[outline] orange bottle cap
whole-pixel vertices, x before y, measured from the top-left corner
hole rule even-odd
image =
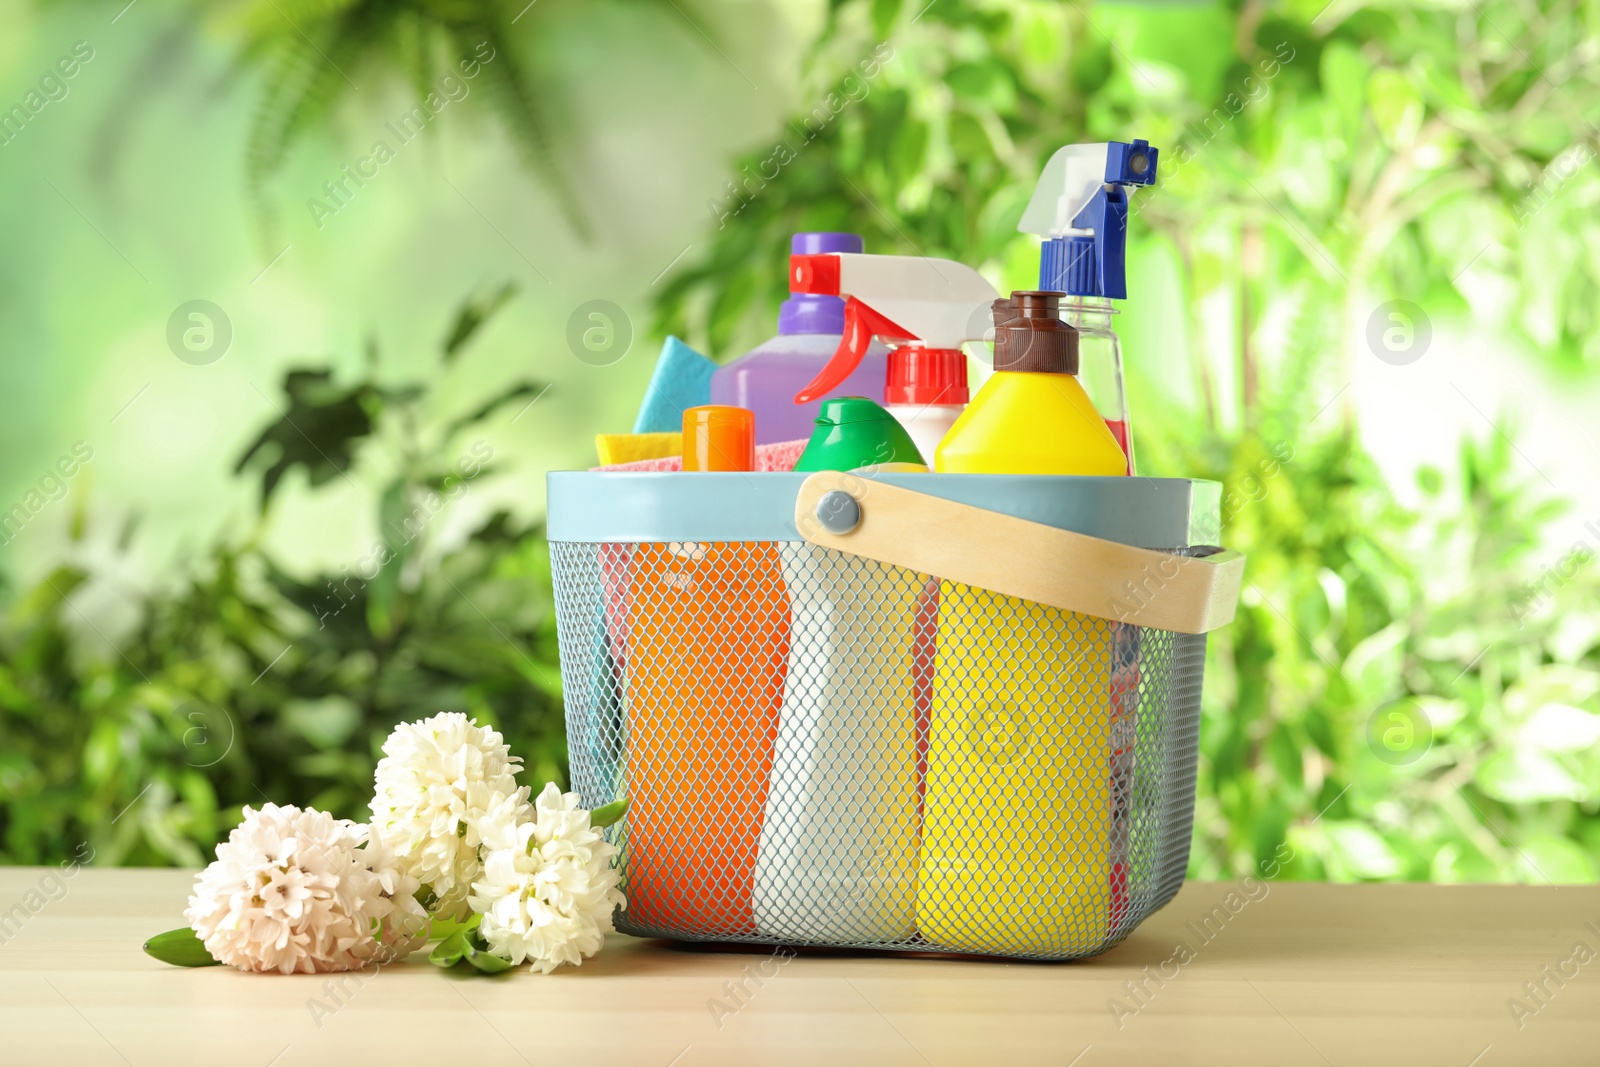
[[[755,471],[755,420],[753,412],[740,406],[706,405],[686,409],[683,413],[683,470],[703,472],[718,471]]]

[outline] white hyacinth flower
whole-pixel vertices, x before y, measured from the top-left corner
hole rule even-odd
[[[268,804],[258,810],[245,807],[243,820],[217,850],[217,859],[200,874],[184,915],[213,958],[245,971],[303,973],[355,970],[401,957],[426,940],[427,916],[414,898],[419,883],[401,870],[383,842],[371,840],[368,827],[315,810]]]
[[[528,788],[517,786],[514,776],[520,765],[499,733],[459,713],[441,713],[426,720],[398,725],[383,745],[384,758],[378,763],[371,809],[374,829],[397,855],[403,869],[436,895],[432,912],[442,918],[463,919],[468,913],[467,897],[481,870],[481,825],[489,812],[527,802]]]
[[[552,782],[539,794],[530,817],[514,822],[511,803],[503,803],[483,830],[487,847],[481,878],[472,885],[471,908],[482,915],[478,932],[491,952],[516,964],[529,962],[532,969],[546,974],[562,963],[578,964],[598,952],[612,926],[613,910],[627,906],[612,863],[617,851],[590,823],[590,813],[579,806],[577,793],[562,793]]]

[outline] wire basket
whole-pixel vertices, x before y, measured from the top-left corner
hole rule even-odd
[[[629,813],[612,829],[628,904],[616,924],[625,933],[690,940],[928,951],[1060,959],[1093,955],[1117,943],[1177,892],[1187,868],[1206,631],[1231,617],[1243,560],[1189,542],[1216,514],[1211,483],[1140,479],[810,475],[551,475],[550,538],[573,785],[592,807],[626,794]]]

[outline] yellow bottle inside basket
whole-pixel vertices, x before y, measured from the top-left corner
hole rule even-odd
[[[994,372],[943,438],[935,454],[935,470],[940,473],[981,474],[1126,475],[1127,457],[1075,376],[1078,369],[1078,331],[1059,319],[1059,294],[1018,291],[1008,300],[994,301],[995,331]]]
[[[1110,788],[1111,725],[1108,707],[1114,623],[943,581],[932,704],[917,917],[922,938],[942,947],[988,953],[1058,954],[1094,951],[1107,939],[1112,915],[1111,807]]]
[[[1113,809],[1127,791],[1114,780],[1127,770],[1126,759],[1113,751],[1114,648],[1122,648],[1116,623],[946,581],[940,587],[917,914],[921,937],[941,947],[998,954],[1072,954],[1098,951],[1126,910],[1126,812]],[[1127,459],[1074,376],[1078,368],[1078,332],[1058,318],[1059,295],[1046,292],[1018,292],[994,304],[996,372],[951,429],[936,453],[939,472],[1122,475]]]

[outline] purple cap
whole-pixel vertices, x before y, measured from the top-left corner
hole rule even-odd
[[[796,255],[817,254],[862,253],[864,249],[863,238],[856,234],[840,232],[803,232],[794,234],[791,240],[791,253]]]
[[[781,305],[778,328],[779,335],[808,334],[842,335],[844,327],[844,300],[838,297],[814,294],[794,294]],[[794,234],[791,240],[791,255],[850,253],[864,252],[864,242],[860,235],[838,232],[804,232]]]

